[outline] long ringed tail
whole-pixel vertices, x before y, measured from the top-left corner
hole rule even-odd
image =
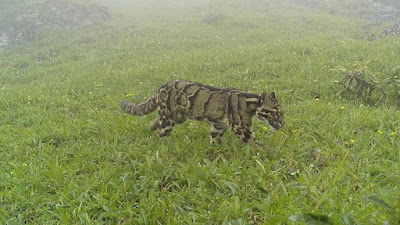
[[[136,115],[140,116],[149,114],[154,111],[156,110],[157,106],[156,100],[154,96],[153,96],[145,102],[143,103],[137,104],[131,103],[126,100],[122,101],[120,106],[123,111],[128,114]]]

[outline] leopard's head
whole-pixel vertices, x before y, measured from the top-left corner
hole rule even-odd
[[[273,91],[270,95],[263,91],[259,99],[258,107],[256,111],[256,114],[259,119],[268,122],[269,127],[274,131],[278,130],[283,127],[285,122],[283,112]]]

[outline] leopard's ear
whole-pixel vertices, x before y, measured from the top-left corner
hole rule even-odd
[[[272,99],[276,99],[275,92],[271,92],[270,96]]]
[[[266,99],[267,95],[267,94],[264,90],[261,95],[262,100],[263,99]]]
[[[267,98],[268,95],[267,94],[265,91],[263,91],[260,96],[259,103],[260,103],[264,102]]]

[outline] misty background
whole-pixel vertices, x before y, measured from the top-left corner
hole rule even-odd
[[[1,0],[0,5],[0,51],[15,46],[19,46],[32,40],[44,30],[61,30],[65,31],[88,28],[102,25],[116,27],[122,30],[127,29],[132,29],[136,26],[144,26],[149,23],[163,23],[185,21],[192,21],[195,27],[195,21],[201,21],[210,25],[236,19],[238,23],[242,22],[241,26],[246,26],[245,20],[246,14],[256,14],[261,18],[274,20],[279,23],[278,19],[297,20],[304,23],[308,11],[339,15],[356,20],[363,20],[370,24],[370,29],[378,29],[381,25],[381,32],[385,35],[399,35],[399,24],[393,25],[394,21],[398,23],[400,2],[395,0],[367,0],[363,1],[347,0],[336,1],[318,0],[285,0],[281,1],[269,0],[254,0],[232,1],[221,0],[211,1],[175,0],[136,0],[132,1],[124,0],[107,1],[107,0],[68,1],[48,0],[44,1],[34,0],[23,0],[19,1]],[[291,14],[294,8],[299,12],[295,15]]]

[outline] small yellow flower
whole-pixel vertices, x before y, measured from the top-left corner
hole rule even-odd
[[[353,139],[350,139],[351,144],[352,143],[353,143],[357,142]]]
[[[9,175],[12,175],[16,172],[13,171],[8,172],[11,174]]]
[[[316,101],[319,101],[321,99],[319,98],[315,98]]]
[[[124,97],[129,97],[134,95],[134,93],[132,92],[130,93],[129,93]]]
[[[380,134],[382,134],[384,133],[380,130],[376,131]]]
[[[25,163],[21,164],[25,167],[27,167],[27,164]]]
[[[396,134],[396,132],[391,132],[390,134],[391,136],[395,136]]]
[[[345,106],[341,106],[340,109],[343,110],[345,109]]]
[[[96,84],[96,87],[102,87],[104,85],[100,83],[101,84]]]
[[[267,126],[263,126],[262,130],[263,129],[265,131],[269,130],[268,129],[268,127]]]

